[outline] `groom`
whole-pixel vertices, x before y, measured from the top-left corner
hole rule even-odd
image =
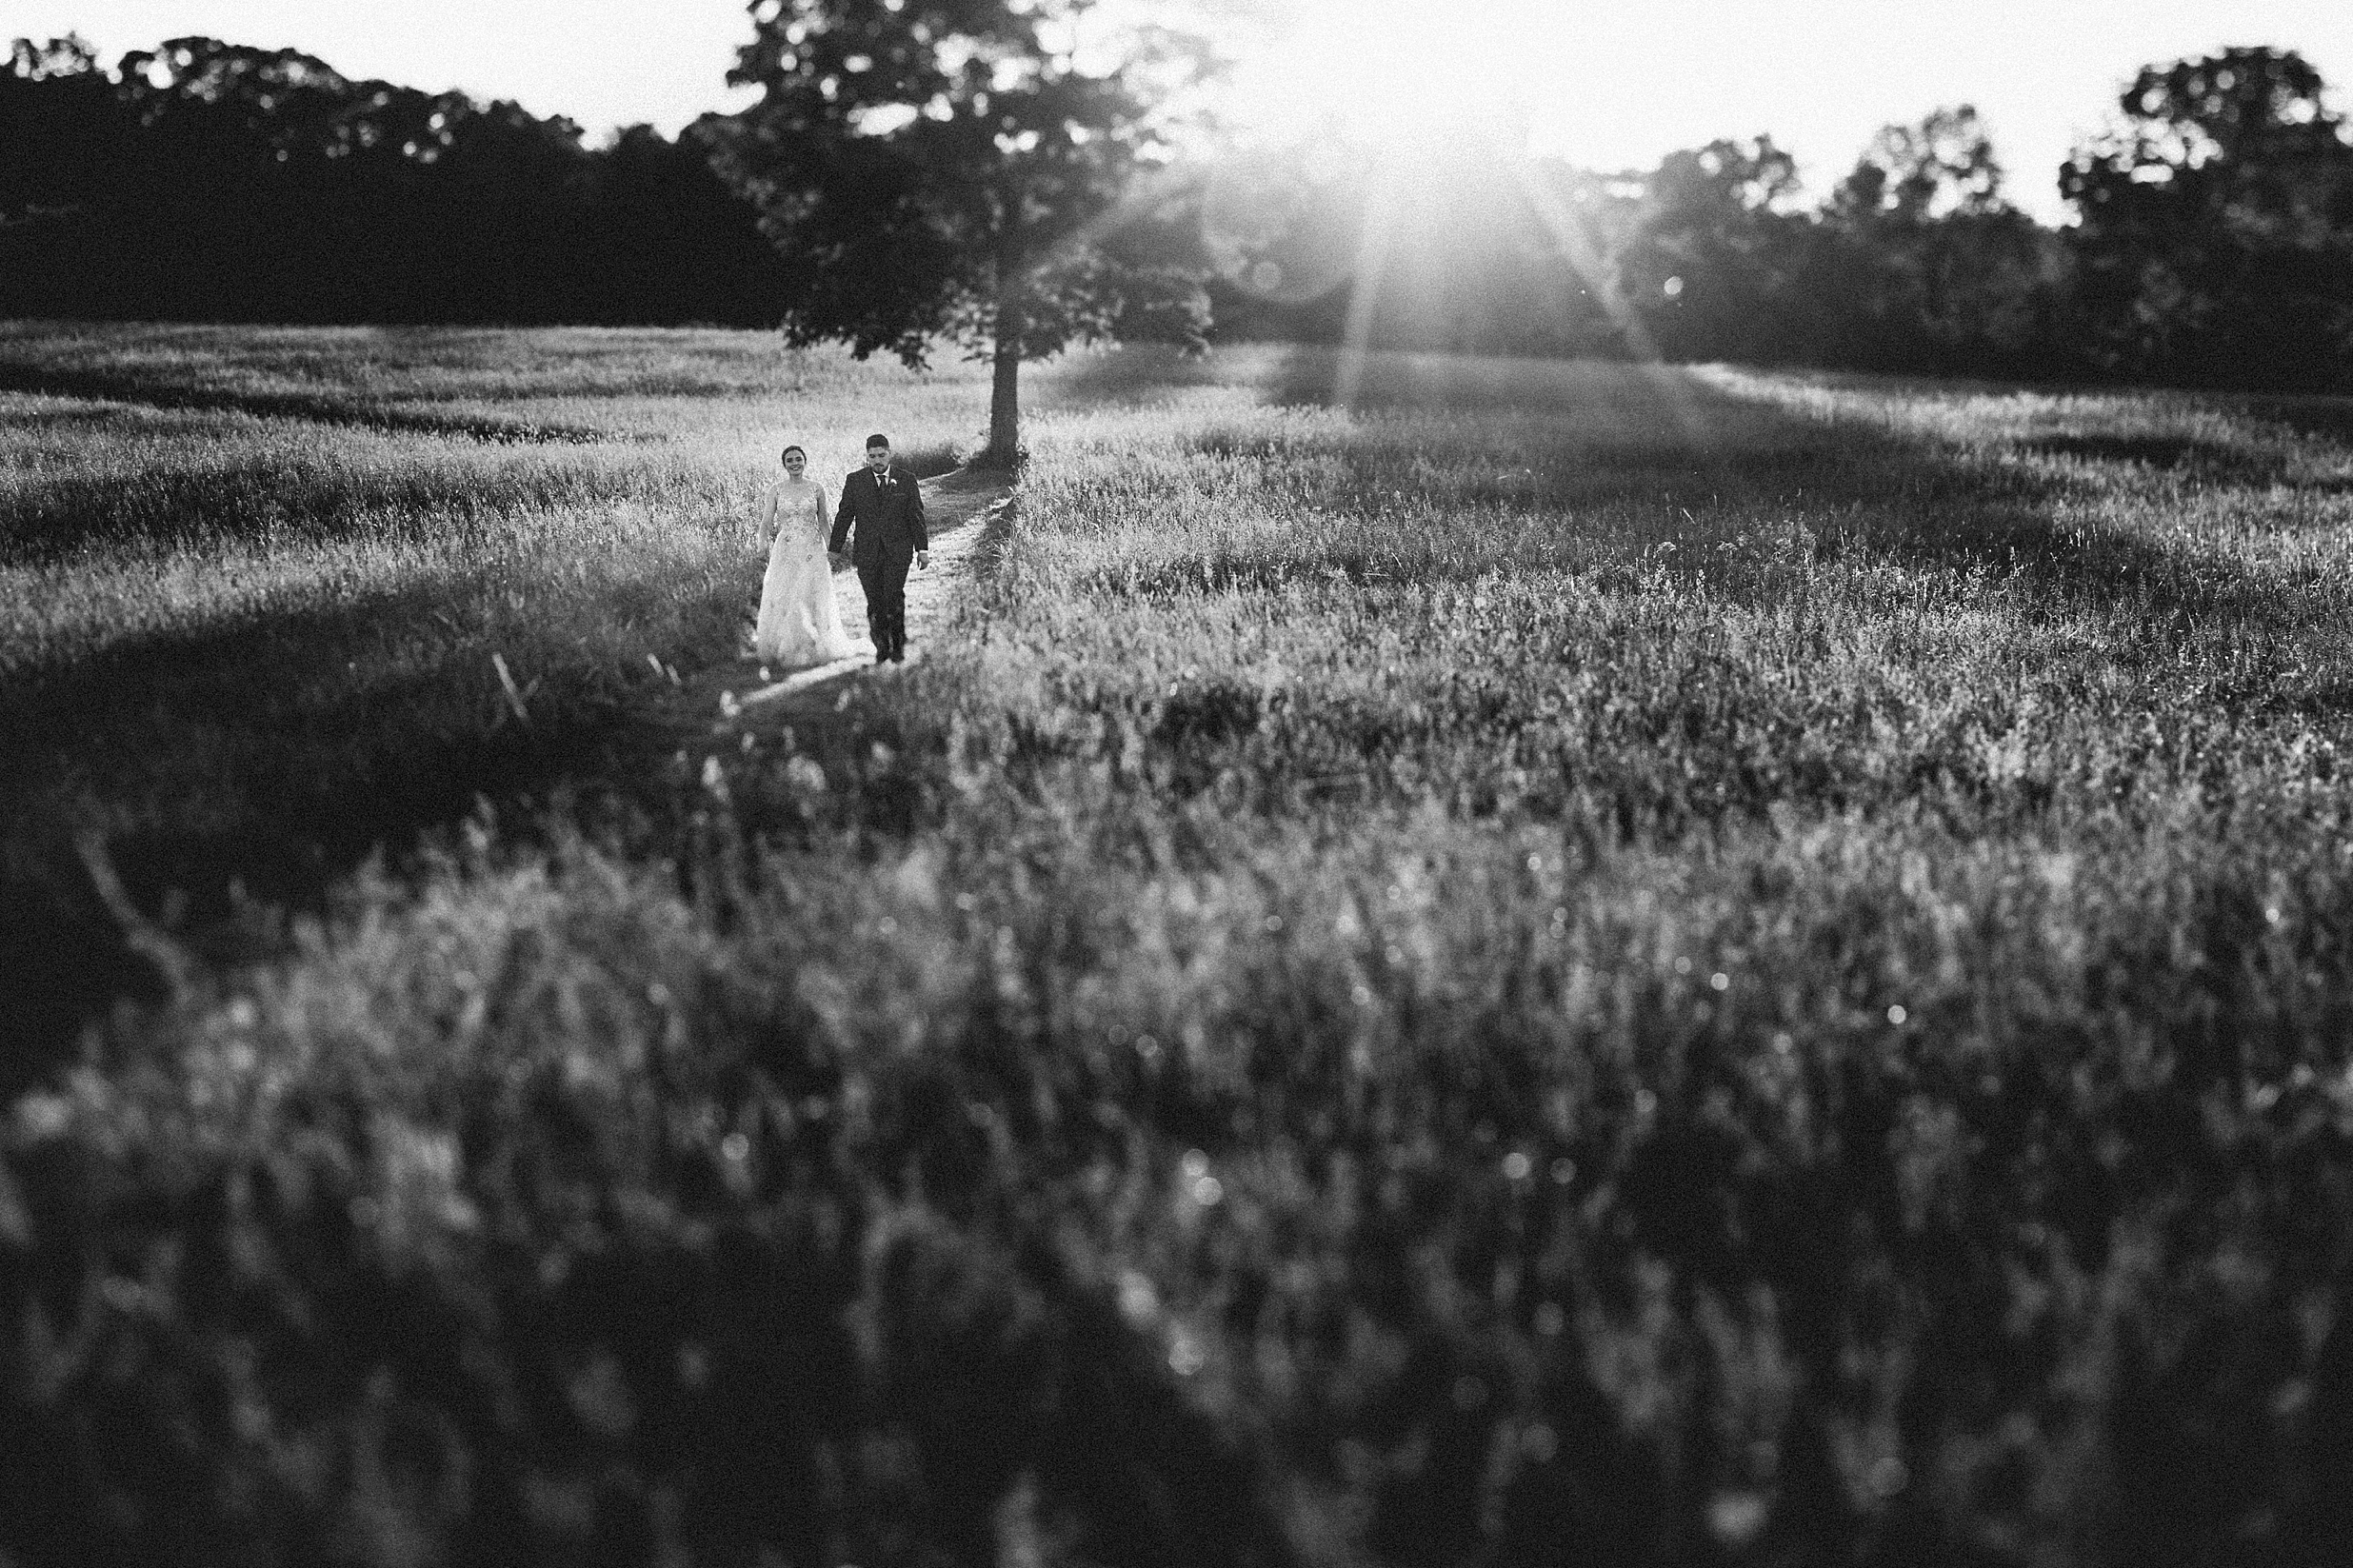
[[[831,554],[841,555],[855,525],[855,544],[851,553],[865,593],[877,663],[903,662],[906,642],[905,587],[910,558],[918,566],[928,566],[927,539],[919,483],[909,471],[892,465],[888,437],[877,433],[867,440],[865,466],[850,473],[844,485],[828,546]]]

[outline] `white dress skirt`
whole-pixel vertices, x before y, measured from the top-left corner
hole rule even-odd
[[[785,480],[770,489],[763,502],[762,529],[772,538],[754,630],[754,654],[765,663],[788,668],[826,664],[869,651],[847,633],[836,604],[826,543],[830,523],[824,487],[812,480]]]

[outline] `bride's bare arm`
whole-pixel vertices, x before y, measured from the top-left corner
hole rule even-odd
[[[810,525],[821,546],[828,545],[830,524],[830,506],[827,493],[821,485],[812,485],[810,501]]]

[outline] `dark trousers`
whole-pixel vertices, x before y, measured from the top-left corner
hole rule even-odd
[[[904,649],[906,639],[905,587],[912,557],[893,554],[879,561],[858,563],[857,571],[867,601],[870,634],[878,655],[886,656]]]

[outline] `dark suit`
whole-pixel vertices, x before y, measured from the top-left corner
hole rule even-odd
[[[885,477],[863,466],[844,481],[828,548],[841,554],[854,530],[854,543],[847,546],[867,596],[870,630],[878,656],[888,657],[902,652],[905,645],[905,584],[914,553],[928,550],[920,485],[909,471],[893,465]]]

